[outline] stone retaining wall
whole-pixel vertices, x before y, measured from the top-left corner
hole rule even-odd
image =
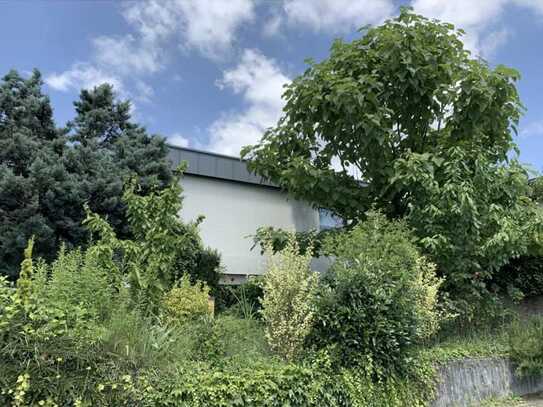
[[[438,371],[439,381],[436,400],[432,403],[432,407],[470,407],[481,401],[492,397],[499,398],[514,395],[524,395],[543,391],[543,377],[519,379],[514,373],[514,368],[509,360],[504,358],[487,358],[483,359],[470,359],[452,362],[439,368]]]

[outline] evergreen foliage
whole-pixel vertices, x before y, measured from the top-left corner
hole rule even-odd
[[[139,176],[144,193],[155,185],[164,186],[171,178],[170,164],[167,160],[167,148],[162,138],[148,133],[144,128],[132,122],[129,102],[116,100],[112,87],[106,84],[82,92],[75,104],[76,117],[63,128],[55,126],[50,99],[43,93],[41,75],[37,70],[27,79],[12,70],[0,81],[0,273],[16,278],[26,242],[31,236],[35,236],[35,253],[51,261],[63,241],[69,246],[84,245],[88,240],[88,233],[81,223],[85,216],[82,204],[87,203],[93,211],[107,216],[117,233],[125,237],[131,235],[127,227],[125,208],[121,198],[125,180],[134,175]]]

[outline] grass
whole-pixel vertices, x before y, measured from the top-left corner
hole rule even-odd
[[[449,322],[430,342],[425,344],[420,350],[425,357],[437,364],[443,364],[451,361],[470,358],[505,357],[509,356],[511,330],[521,322],[518,310],[511,305],[507,305],[502,303],[502,305],[497,305],[488,313],[482,313],[476,321],[465,321]]]
[[[481,403],[476,406],[475,405],[472,407],[516,407],[516,406],[520,407],[524,405],[523,399],[521,397],[512,395],[514,396],[510,396],[503,398],[490,398],[481,402]]]
[[[422,348],[421,351],[424,356],[435,363],[441,364],[456,360],[468,358],[481,358],[507,356],[509,351],[508,338],[508,329],[504,328],[503,330],[490,332],[486,331],[462,335],[452,335],[438,340]]]

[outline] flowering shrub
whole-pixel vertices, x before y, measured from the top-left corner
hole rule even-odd
[[[271,248],[267,250],[269,261],[263,284],[262,314],[266,325],[266,337],[271,348],[285,359],[290,360],[299,355],[306,337],[311,330],[314,319],[313,302],[318,279],[317,274],[311,271],[310,264],[312,257],[312,249],[306,250],[304,254],[300,254],[299,247],[294,236],[291,235],[284,249],[272,256]]]

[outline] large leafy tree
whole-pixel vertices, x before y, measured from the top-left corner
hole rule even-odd
[[[520,76],[515,70],[500,66],[492,69],[484,60],[472,58],[461,42],[462,32],[451,25],[413,14],[409,9],[403,9],[399,17],[367,30],[361,38],[349,43],[338,40],[333,44],[330,56],[319,64],[311,62],[307,70],[286,87],[284,115],[275,127],[268,130],[258,145],[246,147],[242,151],[251,169],[275,182],[298,198],[331,210],[351,226],[363,219],[370,208],[376,207],[391,217],[406,217],[416,232],[421,246],[439,266],[439,271],[447,277],[444,287],[456,295],[487,293],[490,274],[512,258],[524,253],[541,225],[540,213],[528,197],[527,172],[513,159],[516,148],[512,137],[523,109],[515,85]]]
[[[295,196],[331,210],[347,221],[360,219],[375,204],[393,216],[400,216],[406,213],[405,189],[391,181],[395,174],[395,162],[406,154],[431,152],[442,146],[478,147],[493,161],[505,161],[513,145],[511,131],[517,123],[522,109],[514,82],[518,79],[518,72],[501,66],[491,69],[484,61],[472,58],[462,45],[461,33],[451,25],[418,16],[404,8],[399,17],[380,26],[367,30],[361,38],[349,43],[338,40],[332,45],[330,57],[317,64],[310,61],[309,69],[286,86],[284,114],[277,125],[266,132],[259,144],[244,148],[241,154],[249,160],[251,169],[277,183]]]
[[[61,241],[75,246],[83,244],[88,240],[88,233],[81,223],[85,216],[83,206],[86,202],[93,211],[106,215],[121,236],[129,235],[124,206],[121,200],[123,184],[132,174],[141,177],[143,193],[154,185],[166,185],[171,179],[170,165],[167,159],[167,148],[162,138],[148,134],[145,129],[131,121],[129,101],[116,101],[112,86],[104,85],[81,92],[79,100],[75,102],[76,116],[65,128],[57,128],[53,119],[53,113],[49,99],[41,90],[42,80],[37,70],[27,80],[12,70],[0,83],[0,273],[15,276],[27,241],[32,234],[36,237],[35,252],[46,259],[55,254]]]

